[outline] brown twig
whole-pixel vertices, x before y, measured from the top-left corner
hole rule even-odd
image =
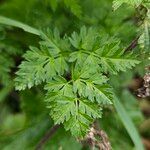
[[[138,40],[140,36],[139,36],[135,38],[125,50],[125,51],[129,51],[134,49],[138,44]]]
[[[35,150],[41,150],[44,144],[49,140],[50,140],[50,139],[54,134],[60,126],[61,125],[56,125],[51,128],[50,129],[39,142],[36,147]]]
[[[145,146],[147,150],[150,150],[150,140],[148,139],[144,139],[143,137],[142,141]]]
[[[138,89],[138,97],[145,98],[150,97],[150,73],[146,73],[143,78],[144,82],[142,87]]]
[[[90,130],[88,134],[87,135],[84,140],[81,141],[83,145],[85,144],[89,146],[90,146],[90,147],[92,150],[96,148],[95,147],[99,149],[97,150],[111,150],[111,145],[108,138],[107,134],[102,130],[100,129],[96,129],[96,127],[97,126],[93,125]]]

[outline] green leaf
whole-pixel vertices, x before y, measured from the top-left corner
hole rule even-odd
[[[65,5],[69,8],[70,8],[71,12],[76,16],[80,18],[82,14],[82,10],[80,4],[79,6],[79,1],[77,0],[64,0]]]
[[[76,51],[71,53],[70,56],[69,61],[71,62],[75,62],[77,66],[83,67],[89,66],[90,70],[91,68],[95,69],[95,71],[107,73],[116,74],[120,71],[127,71],[125,70],[130,69],[133,67],[137,64],[139,64],[139,61],[135,59],[135,57],[131,52],[126,54],[122,48],[120,48],[120,41],[117,39],[113,37],[109,38],[110,37],[101,37],[99,34],[99,36],[93,31],[92,33],[92,29],[87,30],[84,26],[83,29],[82,27],[79,35],[78,35],[74,33],[72,36],[72,38],[70,40],[72,44],[76,49]],[[76,41],[80,41],[81,42],[76,42]],[[76,43],[80,43],[80,45],[78,44]],[[83,39],[81,38],[84,37]],[[95,38],[90,38],[93,37]],[[92,34],[93,32],[93,36]]]
[[[52,106],[51,109],[51,113],[50,114],[56,124],[64,123],[66,130],[70,130],[73,135],[76,136],[80,137],[85,135],[89,129],[93,121],[93,119],[102,117],[101,116],[101,110],[97,105],[90,102],[86,99],[80,99],[74,98],[64,97],[61,95],[60,95],[54,100],[56,101],[53,108]]]
[[[46,0],[46,4],[47,2],[51,7],[54,12],[55,12],[58,6],[58,0]]]
[[[74,51],[76,52],[72,52],[69,57],[69,62],[76,62],[76,65],[82,67],[83,62],[84,62],[88,55],[84,53],[81,51]]]
[[[58,74],[58,75],[62,75],[64,72],[64,71],[68,69],[68,66],[65,59],[62,55],[60,55],[56,58],[52,57],[51,54],[51,49],[49,48],[41,47],[41,49],[35,48],[36,47],[31,47],[31,50],[29,51],[24,55],[25,61],[23,61],[19,67],[20,68],[18,72],[16,73],[18,76],[15,80],[15,85],[17,90],[23,90],[28,87],[29,88],[30,88],[35,85],[41,84],[43,82],[47,81],[51,79]],[[58,68],[58,63],[60,63],[59,66]],[[52,50],[53,52],[53,49]]]
[[[93,121],[93,119],[100,118],[101,118],[101,109],[95,104],[93,104],[86,99],[80,99],[80,100],[76,102],[78,106],[77,108],[76,106],[76,110],[75,115],[71,116],[73,117],[69,119],[65,124],[65,126],[66,130],[70,130],[71,131],[73,135],[80,137],[84,137],[87,132],[88,130],[89,132],[89,126]]]
[[[115,10],[119,8],[123,3],[126,3],[132,6],[137,7],[141,4],[143,0],[114,0],[113,3],[113,9]]]
[[[149,52],[150,46],[150,8],[147,13],[147,16],[144,21],[141,27],[141,35],[138,42],[140,45],[141,49],[143,49],[145,51]]]
[[[139,134],[137,130],[129,116],[122,104],[121,104],[117,98],[115,98],[114,101],[114,105],[119,116],[123,124],[128,132],[128,133],[130,136],[135,145],[136,149],[137,150],[144,150],[144,147],[141,141],[140,135]]]
[[[11,68],[15,67],[14,66],[14,62],[12,58],[5,53],[3,53],[5,54],[1,53],[0,58],[0,80],[2,84],[7,85],[11,82],[10,79],[11,81],[10,71],[11,73]]]
[[[56,124],[64,123],[66,130],[70,130],[73,135],[79,137],[83,137],[89,130],[92,123],[94,119],[101,117],[101,110],[104,105],[109,105],[113,103],[114,98],[114,94],[111,88],[107,82],[109,80],[103,74],[109,73],[115,74],[120,71],[125,71],[139,63],[139,61],[135,60],[132,53],[125,53],[123,49],[120,48],[120,42],[118,39],[106,37],[101,37],[95,29],[91,28],[82,27],[79,34],[73,33],[70,39],[70,44],[67,36],[61,38],[59,33],[56,28],[52,33],[49,29],[45,35],[45,33],[41,35],[43,41],[40,42],[40,48],[31,47],[30,50],[26,52],[24,56],[25,60],[21,64],[17,73],[17,77],[15,80],[16,89],[20,90],[24,90],[26,87],[30,88],[35,85],[41,84],[42,82],[46,82],[45,88],[47,91],[46,100],[48,108],[50,108],[50,115]],[[66,78],[66,74],[69,74],[69,78],[70,79]]]
[[[42,45],[46,47],[51,49],[51,55],[55,56],[57,54],[61,52],[71,51],[70,50],[70,46],[67,36],[65,36],[62,38],[61,39],[60,34],[58,30],[58,29],[55,28],[53,32],[48,28],[46,31],[43,32],[46,34],[42,34],[41,37],[44,40],[40,42],[40,45]]]
[[[97,55],[93,54],[100,59],[100,65],[105,73],[109,72],[113,74],[117,74],[117,72],[122,71],[126,71],[127,69],[131,69],[133,67],[137,64],[139,64],[139,61],[135,59],[135,56],[131,53],[133,52],[127,53],[125,53],[123,49],[118,45],[120,45],[120,41],[116,39],[110,39],[112,38],[106,40],[108,41],[101,47],[95,51],[96,54]]]
[[[39,34],[40,36],[42,32],[41,31],[29,26],[30,25],[27,25],[18,21],[16,21],[12,19],[10,19],[6,17],[0,16],[0,24],[2,24],[12,26],[23,29],[25,31],[39,36]]]
[[[4,87],[0,90],[0,102],[3,102],[7,96],[8,96],[10,92],[13,88],[13,87],[12,83],[8,83],[10,84]]]
[[[84,25],[82,28],[81,26],[80,33],[80,34],[75,33],[77,32],[73,32],[70,38],[69,38],[72,45],[77,49],[81,49],[92,50],[94,43],[97,37],[97,31],[95,29],[91,28],[87,29]]]
[[[46,98],[47,104],[50,109],[50,115],[53,119],[56,124],[64,123],[66,130],[70,130],[71,132],[74,136],[83,137],[90,127],[90,124],[92,124],[93,119],[102,117],[101,116],[101,108],[96,104],[91,102],[87,99],[82,97],[78,98],[77,97],[76,93],[73,93],[73,86],[63,78],[62,77],[58,77],[54,80],[49,82],[45,87],[46,91],[47,89],[48,91]]]
[[[75,115],[75,110],[74,112],[75,108],[74,99],[72,99],[68,97],[64,97],[60,95],[58,95],[62,97],[60,98],[57,97],[57,101],[55,98],[56,102],[55,107],[51,108],[51,116],[56,124],[59,124],[65,122],[63,121],[67,121],[72,117],[70,116]]]
[[[91,101],[93,102],[96,101],[97,103],[105,105],[106,104],[112,104],[113,95],[112,90],[106,83],[109,80],[106,77],[101,74],[91,74],[86,71],[79,75],[77,79],[73,82],[73,90],[74,92],[79,94],[79,96],[82,96],[87,98]],[[75,71],[74,74],[76,73]]]
[[[68,97],[74,97],[74,95],[72,91],[72,87],[66,79],[62,77],[58,76],[57,75],[54,79],[54,80],[49,81],[45,87],[45,89],[49,91],[50,92],[60,92],[58,93]]]
[[[31,47],[29,51],[26,52],[24,56],[25,60],[26,61],[23,61],[19,67],[19,71],[16,73],[18,76],[15,80],[15,85],[17,90],[23,90],[26,88],[31,88],[32,86],[41,84],[43,82],[50,80],[57,75],[62,75],[65,73],[64,72],[68,71],[68,65],[66,61],[66,56],[61,54],[61,52],[69,50],[69,47],[68,42],[66,38],[61,39],[59,33],[57,29],[54,30],[54,33],[51,32],[51,30],[47,29],[47,33],[45,34],[41,34],[43,41],[40,42],[40,49],[39,49],[35,47]]]

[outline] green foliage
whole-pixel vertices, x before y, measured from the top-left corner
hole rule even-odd
[[[146,17],[142,25],[141,26],[141,34],[139,39],[139,43],[142,50],[143,49],[147,52],[149,52],[150,46],[150,5],[147,9],[147,12]]]
[[[79,34],[74,32],[69,39],[66,35],[61,39],[58,31],[56,29],[53,34],[48,30],[48,35],[44,34],[42,35],[43,40],[40,44],[40,49],[33,47],[29,48],[31,49],[25,53],[24,57],[25,59],[19,67],[19,71],[16,73],[17,77],[15,80],[16,85],[16,89],[21,90],[43,83],[47,83],[45,89],[48,91],[47,96],[47,101],[50,108],[50,114],[56,124],[64,123],[66,130],[70,130],[72,134],[76,136],[83,137],[88,130],[94,119],[101,117],[101,112],[98,112],[104,107],[102,106],[108,105],[113,103],[114,94],[107,82],[108,78],[102,74],[105,73],[109,73],[116,74],[120,71],[124,71],[128,68],[132,67],[139,63],[139,61],[135,60],[131,53],[124,54],[124,50],[121,50],[120,45],[119,47],[120,42],[116,39],[108,37],[101,37],[97,31],[97,30],[90,28],[82,27]],[[69,80],[66,78],[70,78]]]
[[[134,143],[137,150],[144,150],[144,147],[141,142],[140,137],[137,131],[136,130],[136,129],[133,124],[133,123],[128,116],[128,114],[122,105],[117,98],[116,98],[114,103],[115,107],[118,112],[118,114],[120,117],[121,118],[125,118],[123,119],[122,120],[122,121],[127,130],[130,135],[130,136],[132,139]]]
[[[51,115],[57,125],[58,124],[65,122],[65,126],[66,130],[69,130],[70,129],[73,135],[78,136],[84,136],[87,131],[88,131],[90,123],[91,124],[93,120],[93,119],[101,117],[101,114],[100,107],[94,103],[90,102],[86,97],[80,97],[79,99],[75,93],[73,93],[73,86],[67,82],[64,78],[57,78],[54,80],[47,84],[45,88],[48,90],[46,101],[50,104],[48,105],[51,111],[50,115]]]
[[[142,49],[143,49],[148,52],[150,47],[150,30],[149,32],[150,28],[150,5],[149,0],[114,0],[113,2],[113,6],[114,10],[118,9],[123,3],[126,3],[134,7],[137,7],[141,5],[141,6],[145,7],[146,11],[147,11],[146,13],[146,17],[145,17],[143,22],[141,26],[141,32],[140,30],[141,34],[139,40],[139,44],[141,48]],[[145,15],[144,13],[143,15]]]
[[[121,129],[125,127],[120,123],[119,114],[115,114],[111,113],[110,115],[109,110],[107,110],[104,112],[105,116],[100,121],[102,126],[107,132],[109,137],[112,144],[112,147],[116,150],[120,150],[118,149],[126,147],[128,149],[133,149],[132,146],[133,145],[129,142],[130,140],[130,138],[124,138],[128,135],[127,134],[125,131],[121,131],[123,130]],[[133,120],[135,124],[136,122],[136,129],[132,129],[131,132],[132,134],[136,134],[132,132],[136,130],[138,130],[137,129],[141,123],[144,119],[142,113],[139,109],[139,107],[136,98],[131,95],[131,94],[127,89],[123,89],[122,93],[118,92],[118,96],[120,99],[122,103],[122,105],[126,115],[129,117],[130,115],[130,119],[131,123]],[[139,137],[135,136],[133,137],[134,141],[137,148],[135,149],[142,149],[140,144],[139,146],[140,140],[138,144],[136,137],[137,138]],[[123,75],[123,76],[121,74],[119,80],[115,81],[118,83],[120,82],[122,77],[124,76],[127,78],[127,76]],[[118,138],[123,140],[119,140],[113,137],[120,137]],[[127,127],[128,125],[131,129],[131,125],[130,127],[128,122]],[[120,107],[120,112],[122,112],[121,108]],[[126,81],[124,77],[123,79],[125,81]],[[124,118],[122,117],[121,118],[124,120]],[[110,129],[110,125],[111,123],[111,127]],[[117,88],[114,89],[117,90]],[[118,130],[118,132],[115,131]],[[122,114],[120,115],[122,116]],[[117,107],[118,109],[118,106]]]
[[[101,72],[115,74],[120,71],[126,71],[127,68],[130,68],[134,66],[140,62],[136,60],[135,60],[131,53],[123,54],[125,53],[123,49],[118,45],[120,45],[120,41],[119,40],[114,38],[113,36],[112,38],[105,36],[107,37],[102,37],[96,34],[98,32],[91,29],[87,30],[86,29],[84,26],[82,29],[81,27],[80,35],[78,35],[75,33],[73,33],[71,38],[70,40],[73,46],[77,49],[75,52],[71,53],[71,56],[70,61],[73,62],[77,60],[76,64],[77,63],[80,66],[84,67],[88,65],[89,67],[96,66],[92,69],[94,69]],[[90,46],[89,44],[90,42]]]
[[[21,75],[21,78],[16,78],[16,88],[19,90],[25,89],[26,87],[30,88],[35,85],[37,85],[43,82],[53,78],[56,74],[61,75],[66,71],[68,70],[68,66],[66,62],[66,57],[61,54],[60,53],[61,49],[59,48],[62,44],[62,52],[63,50],[63,49],[67,48],[67,42],[65,38],[61,41],[60,40],[59,33],[55,30],[54,36],[53,38],[55,39],[50,39],[52,38],[51,36],[47,37],[48,36],[43,35],[43,39],[44,37],[45,41],[40,42],[41,46],[40,49],[39,49],[35,47],[30,47],[31,50],[27,52],[24,56],[24,58],[28,61],[23,62],[20,66],[20,70],[16,73],[19,75]],[[58,41],[58,45],[57,43]]]
[[[50,4],[50,6],[54,12],[55,12],[58,7],[58,4],[59,6],[62,2],[67,8],[68,9],[72,12],[71,13],[77,17],[81,17],[82,13],[82,10],[80,5],[79,0],[61,0],[63,1],[55,0],[45,0],[46,2],[46,3]]]
[[[75,16],[80,17],[81,17],[82,11],[80,4],[79,6],[79,1],[77,0],[64,0],[65,5],[69,8],[70,8],[71,11]]]
[[[6,55],[1,55],[0,58],[0,73],[1,71],[0,80],[5,84],[9,84],[7,83],[10,79],[9,72],[10,74],[10,68],[14,66],[14,64],[12,63],[15,63],[11,60],[12,59],[7,56],[8,55],[4,56]],[[10,61],[8,61],[9,58]]]
[[[95,120],[99,120],[101,129],[104,129],[108,135],[113,149],[118,150],[124,148],[133,149],[133,143],[136,149],[143,149],[139,134],[135,126],[139,126],[143,120],[141,120],[142,115],[138,105],[139,101],[128,92],[123,93],[135,76],[144,74],[144,69],[148,62],[150,42],[149,37],[149,10],[150,6],[148,0],[113,0],[113,9],[118,11],[112,12],[112,1],[108,0],[86,0],[82,1],[76,0],[45,0],[41,1],[37,0],[13,0],[7,1],[3,0],[0,6],[0,14],[7,17],[0,16],[0,48],[0,119],[1,123],[0,128],[0,148],[8,150],[13,148],[17,150],[24,149],[35,149],[36,145],[53,124],[63,124],[66,131],[61,127],[48,142],[43,145],[43,149],[83,149],[81,145],[75,138],[81,139],[85,137]],[[139,43],[132,43],[130,51],[127,48],[131,41],[140,35]],[[129,4],[125,7],[119,7],[124,3]],[[137,44],[140,46],[133,49]],[[14,91],[15,87],[19,92]],[[70,137],[70,132],[74,136]],[[28,32],[24,34],[23,30]]]
[[[5,36],[0,39],[0,81],[2,84],[2,85],[6,86],[10,84],[11,80],[11,70],[14,66],[15,68],[15,61],[12,59],[17,55],[22,53],[22,51],[20,49],[19,45],[14,41],[15,46],[13,47],[11,42],[9,38],[6,37],[5,33],[5,29],[3,29],[4,33],[5,34],[1,36]]]
[[[118,9],[123,3],[126,3],[133,6],[138,7],[142,2],[143,1],[145,0],[114,0],[113,2],[113,6],[114,10]]]
[[[6,18],[2,16],[0,16],[0,23],[3,24],[10,25],[16,27],[18,27],[22,29],[27,32],[38,35],[42,34],[40,32],[40,31],[37,30],[27,25],[24,25],[24,24],[17,21],[11,20],[13,19]]]

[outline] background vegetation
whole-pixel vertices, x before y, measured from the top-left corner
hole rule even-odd
[[[23,55],[29,50],[29,46],[39,47],[39,42],[42,38],[38,36],[40,31],[44,32],[49,28],[53,33],[56,28],[59,30],[61,38],[66,35],[70,36],[75,30],[78,34],[83,27],[89,28],[91,27],[103,36],[113,37],[112,39],[118,38],[120,41],[120,49],[125,49],[125,51],[133,52],[137,59],[141,62],[133,68],[129,69],[125,72],[120,71],[117,75],[106,74],[110,77],[109,83],[113,88],[117,98],[113,103],[115,105],[103,106],[103,111],[102,118],[98,119],[95,124],[98,125],[97,130],[105,132],[97,140],[103,145],[107,142],[111,144],[112,149],[117,150],[124,149],[129,150],[136,149],[140,150],[144,149],[142,143],[143,143],[146,149],[150,149],[150,123],[149,78],[147,82],[148,86],[145,87],[145,75],[149,73],[149,61],[150,57],[149,53],[150,47],[150,4],[149,0],[114,0],[82,0],[84,1],[73,0],[0,0],[0,149],[5,150],[10,150],[14,148],[16,150],[48,149],[55,150],[73,150],[88,149],[93,147],[86,138],[81,139],[71,135],[70,131],[66,131],[62,125],[58,126],[54,126],[54,119],[48,115],[50,110],[46,108],[45,97],[45,92],[43,89],[43,84],[35,86],[30,89],[26,89],[22,91],[18,91],[15,89],[23,89],[23,86],[17,85],[16,77],[18,74],[21,78],[21,72],[16,74],[18,67],[25,58],[29,58],[29,55]],[[25,66],[24,70],[30,70],[30,66]],[[89,48],[92,43],[87,43]],[[104,136],[107,134],[108,138]],[[119,68],[125,67],[124,65]]]

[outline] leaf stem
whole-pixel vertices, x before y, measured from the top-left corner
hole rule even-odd
[[[49,140],[50,140],[55,133],[60,127],[60,125],[57,125],[53,126],[51,129],[50,127],[50,131],[49,129],[46,134],[44,136],[39,142],[36,147],[35,150],[41,150],[44,144]]]

